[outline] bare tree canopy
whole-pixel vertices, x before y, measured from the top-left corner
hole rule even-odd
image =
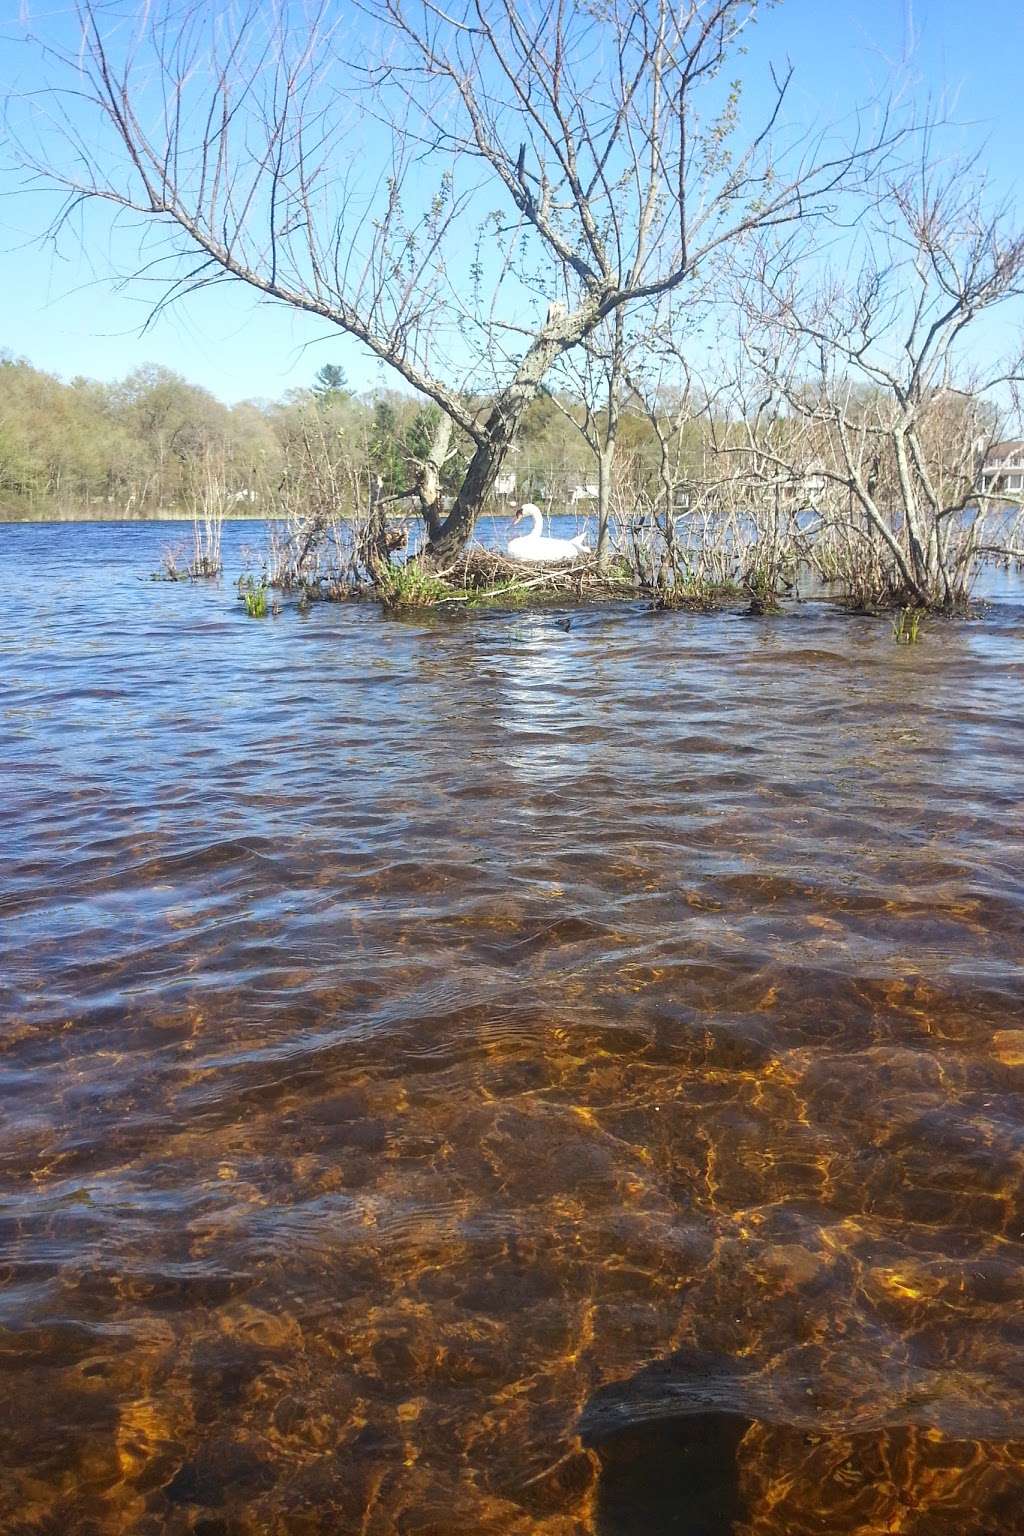
[[[981,366],[968,346],[981,318],[1000,307],[1010,322],[1024,320],[1024,236],[1011,207],[991,198],[975,159],[945,165],[925,135],[915,172],[878,180],[860,226],[861,260],[838,269],[814,260],[801,237],[764,243],[739,277],[742,347],[748,367],[736,416],[744,425],[742,441],[733,436],[727,450],[760,464],[762,473],[792,486],[808,478],[818,483],[818,508],[862,540],[862,568],[883,573],[879,586],[920,605],[951,607],[964,601],[980,554],[986,547],[1000,497],[982,494],[981,470],[994,439],[1006,431],[1016,388],[1024,381],[1024,343],[1009,325],[1001,333],[1005,356]]]
[[[139,262],[136,276],[160,284],[156,308],[212,282],[236,280],[348,332],[438,407],[475,445],[455,506],[430,534],[434,552],[446,555],[465,541],[526,408],[554,363],[609,317],[679,291],[721,256],[759,231],[829,216],[844,191],[900,139],[885,111],[872,109],[841,133],[803,133],[786,120],[789,71],[774,76],[762,122],[741,128],[738,90],[722,73],[764,5],[757,0],[607,0],[533,5],[511,0],[459,0],[449,9],[427,0],[368,0],[358,12],[333,0],[313,4],[80,0],[81,35],[70,45],[35,37],[51,64],[51,85],[10,113],[29,171],[66,195],[50,231],[58,236],[86,205],[99,203],[163,229],[169,244]],[[487,407],[477,410],[466,392],[488,374]]]

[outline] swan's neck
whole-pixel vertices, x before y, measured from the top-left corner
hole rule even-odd
[[[532,525],[528,537],[536,537],[542,535],[543,525],[543,515],[539,509],[535,508],[525,514],[530,520]]]

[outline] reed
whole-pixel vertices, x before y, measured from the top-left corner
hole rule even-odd
[[[251,583],[242,593],[243,599],[247,616],[251,618],[265,618],[268,613],[267,589],[263,584],[256,585]]]
[[[904,607],[899,609],[893,621],[893,635],[896,643],[910,645],[918,642],[924,615],[924,611],[919,608]]]

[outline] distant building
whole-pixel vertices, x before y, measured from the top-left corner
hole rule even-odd
[[[599,489],[597,483],[589,482],[575,485],[571,488],[570,499],[573,505],[583,501],[592,501],[598,499]]]
[[[768,482],[774,489],[778,505],[794,510],[808,510],[818,508],[828,489],[829,481],[825,466],[817,460],[801,465],[795,465],[791,470],[781,472]],[[752,482],[752,488],[755,499],[764,498],[764,482],[755,477]]]
[[[985,456],[980,475],[980,488],[983,493],[994,494],[1009,494],[1024,491],[1024,440],[1013,440],[992,445]]]
[[[802,479],[800,494],[808,506],[813,507],[823,498],[828,487],[828,480],[824,465],[816,461],[805,468]]]
[[[494,482],[494,493],[499,497],[506,497],[511,495],[515,492],[517,484],[517,477],[515,471],[508,470],[499,473]]]
[[[780,504],[802,509],[814,508],[826,494],[829,482],[825,465],[817,459],[795,464],[790,469],[778,471],[773,482],[777,487]],[[769,468],[766,478],[771,477],[772,472]]]

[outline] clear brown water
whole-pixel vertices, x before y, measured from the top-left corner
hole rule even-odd
[[[47,1536],[536,1533],[540,1536],[993,1536],[1024,1531],[1024,609],[1011,580],[982,622],[930,625],[917,648],[896,648],[885,625],[810,606],[780,621],[619,611],[475,617],[451,626],[387,621],[363,606],[247,621],[228,588],[148,585],[165,528],[0,527],[8,585],[0,644],[2,1051],[0,1055],[0,1531]]]

